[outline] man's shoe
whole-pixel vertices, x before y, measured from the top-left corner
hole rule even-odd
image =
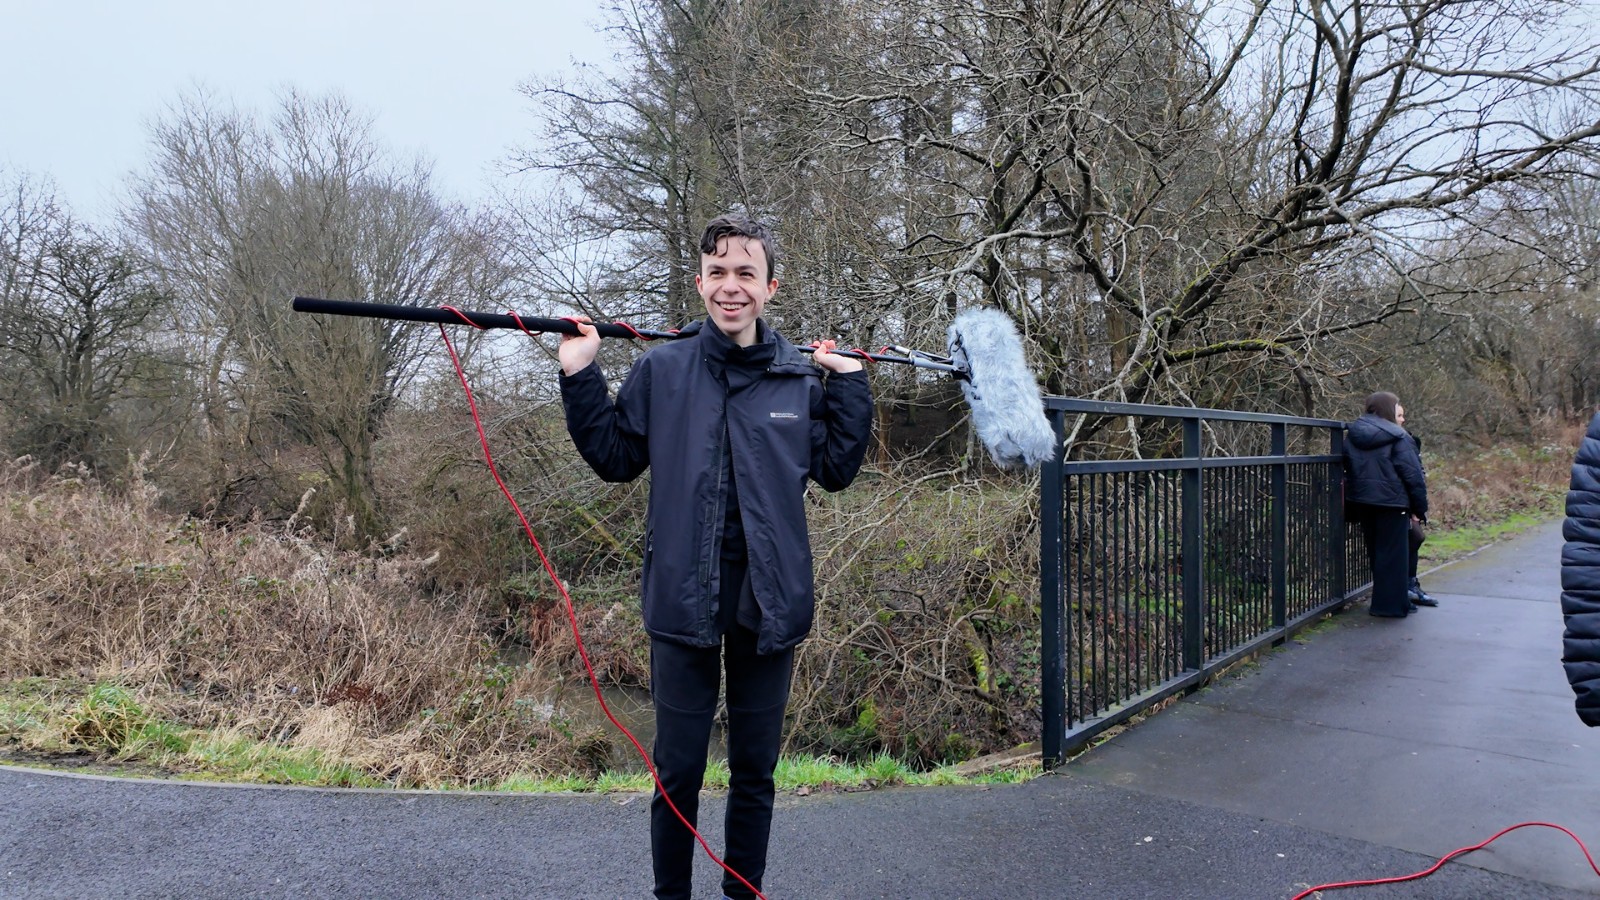
[[[1439,604],[1437,600],[1425,593],[1416,579],[1411,580],[1411,587],[1408,592],[1408,596],[1416,606],[1437,607]]]

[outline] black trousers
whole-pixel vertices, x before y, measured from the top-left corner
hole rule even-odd
[[[652,696],[656,715],[656,735],[652,755],[667,796],[688,821],[698,827],[698,804],[723,665],[727,674],[727,737],[730,783],[726,809],[724,862],[759,889],[765,869],[774,797],[774,777],[792,672],[793,650],[766,656],[756,654],[756,634],[737,624],[724,635],[722,647],[694,648],[651,639]],[[651,803],[651,840],[656,898],[691,898],[693,863],[698,850],[692,833],[677,819],[658,788]],[[735,899],[755,896],[737,879],[724,872],[722,893]]]
[[[1348,514],[1359,522],[1367,544],[1373,579],[1370,612],[1382,616],[1404,616],[1409,612],[1410,602],[1407,596],[1410,549],[1409,525],[1410,519],[1407,510],[1350,503]]]

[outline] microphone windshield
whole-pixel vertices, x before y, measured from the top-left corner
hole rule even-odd
[[[962,389],[971,410],[974,427],[993,461],[1003,469],[1014,471],[1033,470],[1056,455],[1055,433],[1045,415],[1039,385],[1025,364],[1020,336],[1010,318],[996,309],[974,308],[958,313],[948,332],[950,357],[970,374],[962,383]]]

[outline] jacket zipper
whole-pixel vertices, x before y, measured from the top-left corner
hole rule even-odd
[[[728,439],[727,407],[725,399],[722,409],[723,427],[720,432],[715,464],[717,473],[716,483],[707,524],[700,564],[700,583],[702,590],[700,601],[702,630],[709,634],[712,617],[712,598],[709,589],[713,566],[720,566],[720,541],[725,513],[725,491],[724,476]]]

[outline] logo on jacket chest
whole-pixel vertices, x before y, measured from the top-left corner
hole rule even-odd
[[[771,411],[769,414],[769,418],[774,419],[799,419],[799,414],[794,412],[780,411]]]

